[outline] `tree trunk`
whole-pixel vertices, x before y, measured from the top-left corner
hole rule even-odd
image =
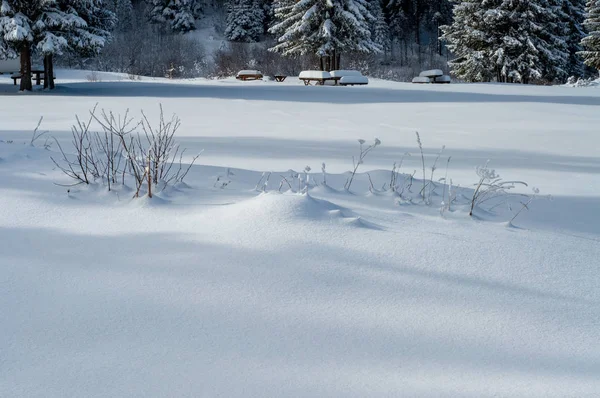
[[[334,48],[331,58],[332,58],[331,63],[331,67],[330,71],[332,70],[336,70],[338,69],[336,64],[337,60],[337,53],[335,49]]]
[[[21,73],[20,91],[32,91],[31,66],[30,45],[31,44],[27,43],[22,46],[20,54],[21,68],[20,75]]]
[[[46,89],[48,88],[48,59],[47,55],[44,55],[43,61],[44,75],[44,81],[43,88]]]
[[[48,85],[51,90],[55,88],[54,76],[53,67],[53,56],[54,55],[50,54],[46,57],[48,58],[48,67],[47,74],[45,81],[49,81]]]

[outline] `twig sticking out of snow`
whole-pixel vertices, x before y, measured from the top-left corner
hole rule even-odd
[[[423,201],[425,202],[426,200],[425,193],[426,183],[425,164],[423,150],[422,142],[420,138],[419,132],[416,132],[416,136],[418,145],[420,151],[422,163],[423,177],[423,187],[421,191]]]
[[[515,188],[516,185],[528,186],[525,182],[519,181],[504,181],[495,171],[495,170],[488,167],[489,159],[484,166],[479,166],[476,168],[476,172],[479,177],[479,180],[473,193],[471,200],[469,216],[473,216],[473,212],[476,207],[486,202],[500,197],[506,195],[508,190]]]
[[[48,131],[47,130],[42,132],[39,131],[39,129],[43,120],[43,116],[41,116],[33,132],[32,137],[30,141],[30,146],[34,146],[35,141],[41,137],[48,133]],[[47,147],[47,144],[43,146]]]
[[[360,152],[357,160],[354,156],[352,157],[353,163],[353,170],[350,177],[345,185],[345,190],[349,191],[354,178],[359,166],[363,163],[366,156],[373,149],[381,144],[381,141],[376,137],[374,143],[364,148],[365,140],[361,139],[358,140],[360,147]]]

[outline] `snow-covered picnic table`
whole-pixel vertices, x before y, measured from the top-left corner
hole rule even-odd
[[[248,80],[258,80],[263,78],[263,74],[260,71],[256,70],[242,70],[237,73],[236,78],[236,79],[245,81]]]
[[[338,82],[342,85],[363,85],[368,84],[368,79],[362,75],[360,71],[352,70],[335,70],[330,72],[312,70],[308,71],[302,71],[299,76],[299,79],[303,81],[305,85],[310,85],[310,82],[313,81],[320,85],[324,85],[325,81],[332,80],[336,86]]]
[[[311,70],[307,71],[302,71],[299,76],[299,79],[303,81],[305,85],[310,85],[313,80],[317,85],[324,85],[325,81],[329,81],[328,80],[336,82],[341,78],[339,77],[334,77],[328,72],[322,71]]]
[[[447,75],[444,75],[443,71],[439,69],[434,69],[432,70],[427,70],[420,73],[418,77],[413,78],[412,83],[421,83],[425,84],[432,83],[451,83],[451,77]]]

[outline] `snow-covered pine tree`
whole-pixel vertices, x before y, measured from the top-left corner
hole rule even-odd
[[[34,31],[33,27],[42,14],[42,3],[37,1],[23,0],[3,0],[0,6],[0,31],[3,37],[2,54],[2,58],[15,58],[18,54],[21,63],[20,72],[21,76],[20,85],[20,90],[32,91],[31,70],[31,51],[34,40]]]
[[[290,0],[279,0],[279,5],[275,12],[276,23],[269,31],[278,37],[278,43],[271,50],[287,55],[300,55],[314,53],[321,57],[321,68],[325,70],[340,69],[340,53],[345,52],[373,53],[382,51],[381,47],[371,39],[370,24],[375,21],[367,8],[367,0],[301,0],[297,2]]]
[[[385,9],[388,15],[389,27],[392,39],[392,44],[398,40],[404,40],[408,38],[410,34],[410,29],[407,15],[406,14],[403,0],[388,0]]]
[[[585,64],[600,71],[600,0],[588,0],[586,7],[585,21],[584,25],[588,33],[581,41],[584,50],[579,53],[582,57]]]
[[[455,57],[448,63],[453,72],[458,78],[468,81],[490,81],[497,76],[496,67],[490,59],[493,49],[501,47],[501,39],[495,33],[499,27],[495,13],[486,14],[500,5],[499,1],[492,2],[487,0],[452,0],[455,4],[453,11],[453,21],[451,25],[441,26],[443,33],[442,39],[446,42],[448,47]]]
[[[584,66],[581,57],[577,54],[582,50],[581,41],[585,35],[583,24],[585,17],[585,0],[562,0],[561,15],[561,23],[564,34],[566,38],[566,44],[568,55],[568,60],[565,69],[568,76],[584,76]]]
[[[133,5],[131,0],[116,0],[116,3],[114,7],[114,11],[117,21],[115,28],[116,31],[121,32],[126,32],[130,31],[133,27],[134,23],[134,12]]]
[[[390,36],[390,30],[385,18],[380,0],[372,0],[368,2],[369,6],[369,10],[372,15],[374,19],[374,23],[370,26],[372,26],[371,34],[374,42],[378,44],[382,49],[386,56],[390,50],[391,45]]]
[[[176,32],[185,33],[195,29],[195,15],[196,5],[194,0],[147,0],[150,6],[149,13],[150,20],[153,22],[162,24],[168,27],[171,31]]]
[[[63,5],[66,9],[76,13],[85,23],[85,28],[79,29],[66,33],[65,36],[69,45],[69,50],[85,57],[92,57],[98,54],[111,37],[111,32],[114,28],[117,22],[115,14],[108,9],[105,5],[104,0],[61,0]]]
[[[562,22],[564,18],[561,11],[562,5],[562,0],[513,0],[509,2],[504,2],[501,10],[507,14],[507,20],[508,34],[503,38],[507,49],[502,57],[504,62],[501,72],[501,81],[513,81],[527,84],[539,80],[547,82],[552,82],[558,80],[566,80],[567,76],[566,68],[568,61],[568,56],[565,31]]]
[[[488,81],[494,78],[498,81],[528,83],[539,80],[551,81],[566,77],[565,67],[567,63],[566,41],[558,17],[557,9],[560,0],[473,0],[465,1],[455,0],[454,19],[452,25],[442,27],[449,48],[457,57],[449,63],[456,76],[469,81]]]
[[[225,32],[225,36],[229,41],[242,42],[254,42],[258,41],[263,32],[264,27],[263,22],[265,17],[264,8],[258,0],[231,0],[228,7],[227,22]]]

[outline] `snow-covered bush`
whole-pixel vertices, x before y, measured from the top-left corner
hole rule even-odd
[[[138,197],[145,183],[148,195],[152,198],[152,186],[164,189],[170,184],[182,182],[199,155],[195,156],[187,167],[182,166],[183,151],[175,141],[175,135],[180,125],[180,120],[175,114],[167,121],[161,105],[158,123],[152,124],[143,112],[142,117],[138,122],[127,112],[123,115],[116,115],[109,111],[102,110],[98,115],[95,108],[90,111],[89,119],[85,122],[78,117],[72,128],[72,142],[75,152],[73,156],[67,154],[56,139],[62,159],[51,158],[55,165],[66,175],[75,180],[75,184],[89,184],[96,181],[107,184],[108,190],[114,185],[120,183],[125,186],[128,181],[133,181],[136,187],[134,197]],[[100,125],[101,131],[91,131],[93,121]]]

